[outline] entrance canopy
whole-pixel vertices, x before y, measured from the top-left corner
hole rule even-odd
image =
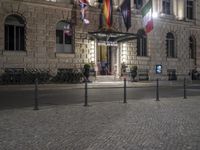
[[[104,30],[106,29],[102,30],[102,28],[100,31],[92,32],[88,32],[90,36],[97,40],[97,41],[101,43],[105,43],[109,45],[109,44],[111,45],[115,43],[124,42],[137,39],[138,35],[133,33],[129,33],[119,32],[109,29],[111,30]]]

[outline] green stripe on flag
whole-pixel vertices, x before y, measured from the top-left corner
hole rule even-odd
[[[143,7],[141,11],[142,15],[142,17],[144,17],[152,7],[152,0],[149,0],[147,4]]]

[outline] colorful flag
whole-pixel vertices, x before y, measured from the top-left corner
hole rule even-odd
[[[81,19],[85,24],[89,24],[89,20],[87,19],[86,18],[86,12],[88,8],[89,4],[90,3],[86,0],[79,0],[79,2],[81,10]]]
[[[108,29],[110,29],[112,25],[112,0],[104,0],[103,3],[103,11],[105,23]]]
[[[120,7],[121,12],[123,17],[124,23],[126,27],[127,31],[128,31],[128,30],[131,26],[131,1],[129,0],[124,0]]]
[[[141,11],[142,13],[143,21],[143,25],[145,29],[145,32],[148,33],[153,30],[153,22],[152,11],[153,13],[152,6],[152,0],[149,0],[147,4],[143,7]]]

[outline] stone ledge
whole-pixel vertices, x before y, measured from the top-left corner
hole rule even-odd
[[[173,61],[171,62],[177,62],[178,60],[178,58],[169,58],[168,56],[167,61],[171,61],[169,62]]]
[[[148,56],[137,56],[137,60],[146,60],[146,61],[150,60],[150,57]]]
[[[27,55],[27,51],[2,51],[2,54],[5,56],[26,56]]]
[[[55,56],[58,58],[74,58],[75,57],[75,53],[55,53]]]

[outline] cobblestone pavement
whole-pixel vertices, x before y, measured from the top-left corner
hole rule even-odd
[[[200,97],[190,97],[186,100],[179,98],[162,99],[162,101],[157,102],[153,99],[149,100],[130,101],[126,104],[119,102],[113,102],[91,103],[89,107],[84,107],[81,105],[49,106],[41,107],[39,111],[33,111],[32,108],[5,110],[0,111],[0,149],[3,150],[81,150],[200,150]]]

